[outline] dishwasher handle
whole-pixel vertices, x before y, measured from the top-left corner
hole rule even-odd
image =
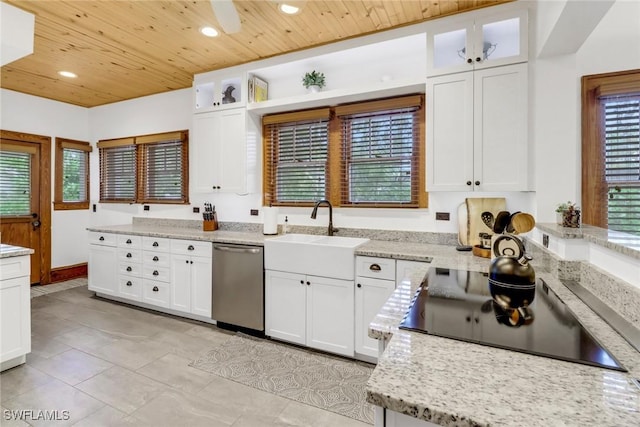
[[[214,250],[217,250],[229,252],[242,253],[256,254],[260,253],[261,249],[259,248],[242,247],[220,246],[214,245]]]

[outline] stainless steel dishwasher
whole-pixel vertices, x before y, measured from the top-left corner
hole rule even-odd
[[[263,247],[229,244],[213,243],[213,250],[212,313],[212,317],[220,327],[238,330],[242,328],[258,331],[264,331],[264,272]]]

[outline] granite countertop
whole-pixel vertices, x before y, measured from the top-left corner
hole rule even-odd
[[[631,257],[640,260],[640,237],[632,234],[596,227],[589,225],[583,225],[579,228],[570,228],[551,223],[544,223],[540,224],[536,224],[536,228],[545,233],[564,239],[583,239],[586,241],[591,242]]]
[[[634,384],[633,378],[640,378],[640,354],[583,303],[556,278],[544,272],[538,274],[565,302],[587,328],[630,372],[625,373],[506,350],[398,329],[399,325],[428,267],[416,273],[415,278],[400,285],[370,325],[369,337],[389,340],[387,348],[380,358],[367,386],[367,398],[370,403],[437,424],[449,426],[586,426],[621,426],[640,425],[640,388]],[[487,272],[490,262],[443,246],[439,253],[435,252],[430,266]]]
[[[0,244],[0,258],[6,258],[27,255],[29,255],[35,252],[33,249],[10,245],[4,244]]]

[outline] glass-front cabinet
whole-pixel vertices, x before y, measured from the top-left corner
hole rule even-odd
[[[221,75],[216,73],[208,73],[196,76],[193,83],[194,101],[194,112],[197,113],[213,111],[244,106],[246,102],[246,82],[245,73],[239,71],[238,73]]]
[[[527,42],[527,10],[513,11],[507,14],[479,17],[472,20],[457,20],[435,25],[427,33],[427,76],[432,76],[492,67],[528,61]]]

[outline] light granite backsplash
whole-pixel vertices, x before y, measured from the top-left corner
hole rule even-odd
[[[524,239],[526,249],[527,253],[533,257],[532,265],[537,269],[542,269],[561,280],[580,280],[582,262],[561,259],[558,255],[554,254],[531,239]]]
[[[457,234],[453,233],[441,233],[387,230],[346,228],[340,228],[336,233],[337,236],[366,238],[374,240],[449,245],[457,245]],[[202,229],[202,221],[198,220],[167,219],[157,218],[133,217],[133,224],[143,226],[172,227],[194,229]],[[219,222],[219,229],[225,231],[251,232],[262,233],[263,229],[263,223]],[[309,226],[289,225],[287,232],[301,234],[323,235],[327,233],[327,227],[315,226]],[[279,234],[283,234],[283,226],[279,225],[278,230]]]

